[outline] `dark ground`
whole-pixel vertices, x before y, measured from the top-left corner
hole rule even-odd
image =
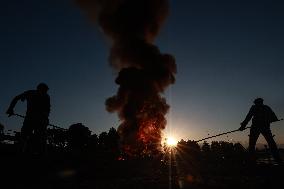
[[[133,160],[117,161],[95,156],[94,157],[70,156],[70,154],[59,154],[47,155],[43,157],[30,156],[17,153],[8,153],[0,155],[1,169],[1,188],[35,188],[50,189],[54,188],[67,189],[92,189],[123,189],[149,189],[153,188],[158,189],[175,188],[173,189],[184,188],[197,189],[248,188],[280,188],[284,186],[284,176],[283,174],[284,166],[271,163],[260,163],[253,165],[241,163],[221,161],[210,161],[202,160],[197,163],[180,160],[172,161],[171,166],[163,161],[159,160]]]

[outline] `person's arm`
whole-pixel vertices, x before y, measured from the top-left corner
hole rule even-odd
[[[47,106],[46,116],[49,117],[51,107],[50,102],[50,98],[48,95]]]
[[[274,112],[269,106],[267,106],[269,113],[269,121],[270,123],[274,122],[279,121],[279,119]]]
[[[9,117],[13,115],[14,113],[14,108],[18,101],[20,100],[24,101],[22,100],[25,100],[26,96],[26,92],[24,93],[23,93],[15,97],[14,98],[11,102],[9,107],[7,111],[5,112],[7,113]]]
[[[247,127],[246,126],[253,116],[253,111],[254,113],[253,107],[254,106],[252,106],[249,111],[244,121],[242,122],[241,123],[241,127],[238,129],[242,131],[243,130]]]

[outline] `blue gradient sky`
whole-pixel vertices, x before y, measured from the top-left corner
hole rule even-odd
[[[162,52],[172,53],[176,58],[178,69],[176,84],[170,87],[164,94],[171,106],[168,116],[168,126],[166,130],[179,138],[190,139],[199,139],[208,135],[238,128],[240,123],[252,104],[253,99],[259,96],[264,98],[266,104],[270,105],[279,117],[284,117],[284,36],[284,4],[279,1],[211,1],[198,0],[193,1],[179,0],[171,0],[171,13],[160,34],[156,41]],[[4,124],[7,129],[20,129],[22,120],[18,118],[8,118],[4,113],[9,104],[12,97],[26,90],[35,88],[38,83],[44,81],[51,87],[49,92],[52,102],[51,122],[63,127],[67,127],[74,123],[81,122],[90,128],[93,132],[98,133],[118,126],[119,121],[116,115],[106,112],[104,102],[106,98],[115,94],[117,87],[114,83],[116,73],[109,67],[107,62],[109,45],[108,41],[96,26],[92,25],[73,4],[71,0],[10,0],[0,2],[0,62],[1,66],[0,83],[1,88],[0,109],[0,122]],[[279,143],[284,143],[284,122],[274,123],[272,129]],[[229,140],[247,142],[248,138],[246,131],[218,138],[218,140]],[[25,104],[19,102],[15,112],[24,113]]]

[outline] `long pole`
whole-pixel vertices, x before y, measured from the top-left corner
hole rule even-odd
[[[239,131],[242,131],[238,129],[237,129],[235,130],[234,130],[222,133],[208,137],[198,140],[194,141],[197,142],[199,142],[209,139],[224,135],[232,133]],[[247,127],[243,130],[245,130],[249,128],[250,128],[252,127]],[[280,119],[277,121],[281,121],[284,119]]]
[[[54,128],[64,130],[68,130],[66,129],[52,124],[47,124],[50,126]],[[23,118],[24,118],[26,117],[20,114],[14,113],[13,115]]]
[[[222,133],[208,137],[195,141],[195,142],[199,142],[209,139],[213,138],[227,134],[233,133],[241,130],[237,129],[235,130],[234,130]],[[252,127],[247,127],[243,130],[245,130],[249,128],[250,128]]]

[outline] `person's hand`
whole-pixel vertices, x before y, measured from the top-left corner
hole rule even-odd
[[[238,129],[241,131],[245,130],[246,124],[243,122],[240,124],[242,126]]]
[[[6,115],[7,113],[9,118],[11,116],[14,115],[14,110],[12,109],[8,109],[6,112]]]

